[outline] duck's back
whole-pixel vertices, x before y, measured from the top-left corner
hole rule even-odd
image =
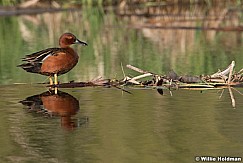
[[[26,57],[21,60],[28,62],[17,66],[21,67],[28,72],[35,73],[37,73],[50,76],[48,75],[59,74],[57,75],[63,74],[69,71],[77,64],[78,60],[78,56],[76,52],[71,48],[67,47],[69,48],[50,48],[28,55],[24,56]]]

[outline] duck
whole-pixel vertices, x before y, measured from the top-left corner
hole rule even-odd
[[[74,34],[70,33],[65,33],[60,36],[59,41],[59,48],[56,47],[52,48],[48,48],[25,56],[22,60],[24,63],[21,64],[16,67],[20,67],[23,69],[28,72],[33,73],[44,75],[49,77],[50,83],[50,85],[57,85],[58,83],[58,76],[67,73],[77,65],[79,58],[78,54],[77,53],[74,49],[70,47],[70,45],[75,44],[86,46],[89,45],[85,42],[79,40]],[[52,79],[52,78],[54,77],[54,83]]]

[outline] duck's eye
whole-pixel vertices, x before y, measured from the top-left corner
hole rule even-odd
[[[68,36],[67,39],[70,40],[74,38],[72,36]]]

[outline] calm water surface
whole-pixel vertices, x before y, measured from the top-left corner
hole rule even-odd
[[[172,97],[168,91],[164,96],[159,95],[155,90],[131,90],[134,95],[126,94],[122,94],[118,89],[101,88],[67,89],[61,90],[69,95],[62,99],[66,99],[71,97],[79,101],[79,105],[77,109],[69,122],[63,122],[67,114],[58,116],[45,114],[40,111],[32,111],[18,102],[30,96],[43,93],[47,89],[29,85],[27,90],[25,85],[0,86],[1,96],[1,101],[0,116],[1,126],[0,143],[5,147],[0,149],[1,158],[1,162],[11,161],[30,162],[28,161],[55,162],[193,162],[195,156],[199,155],[226,156],[242,156],[243,144],[242,132],[243,130],[242,120],[243,112],[242,108],[232,109],[227,89],[219,100],[220,93],[216,91],[204,91],[206,92],[180,90],[174,92]],[[237,106],[243,106],[242,98],[239,94],[235,93],[235,97],[237,101]]]
[[[136,17],[119,17],[111,13],[105,14],[103,10],[94,8],[76,12],[46,13],[32,16],[0,17],[0,124],[0,162],[93,162],[122,163],[127,162],[131,163],[166,162],[194,162],[194,156],[232,156],[243,157],[243,102],[242,95],[233,90],[236,103],[236,109],[232,108],[229,93],[226,88],[221,96],[222,90],[200,91],[179,90],[172,92],[173,97],[168,90],[163,97],[156,90],[146,89],[131,89],[132,95],[120,91],[114,88],[95,88],[61,89],[58,95],[51,94],[45,86],[37,83],[47,81],[46,77],[27,73],[16,67],[20,62],[20,58],[27,54],[49,47],[57,46],[60,33],[69,31],[75,33],[80,39],[88,42],[88,47],[74,47],[80,55],[80,60],[78,64],[71,72],[60,77],[61,82],[91,80],[99,75],[108,78],[116,78],[121,79],[123,76],[120,65],[130,64],[157,73],[164,74],[172,68],[180,74],[210,74],[226,67],[235,59],[237,71],[243,66],[242,44],[242,33],[238,32],[187,30],[180,29],[176,30],[163,29],[131,28],[149,22],[155,22],[168,24],[165,17],[160,18]],[[236,15],[240,13],[228,13],[224,21],[214,24],[205,18],[203,23],[201,19],[195,21],[195,16],[205,16],[205,8],[198,8],[193,12],[191,17],[182,16],[183,21],[176,19],[172,19],[171,25],[184,26],[207,25],[212,27],[236,24],[242,22],[242,18]],[[225,11],[223,5],[222,8],[210,8],[208,13],[219,13]],[[183,9],[173,8],[174,13],[185,14],[191,9]],[[138,75],[132,71],[125,69],[125,74]]]

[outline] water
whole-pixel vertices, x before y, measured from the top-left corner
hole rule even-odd
[[[199,91],[181,90],[173,91],[171,95],[167,89],[162,96],[154,89],[129,89],[132,95],[115,88],[87,88],[61,89],[58,95],[51,94],[45,86],[37,83],[46,81],[46,77],[27,73],[16,67],[20,62],[20,58],[35,51],[56,45],[60,34],[67,31],[75,33],[80,39],[88,42],[88,47],[74,47],[80,55],[80,60],[77,66],[70,72],[60,77],[60,82],[77,81],[87,81],[99,76],[122,79],[121,61],[123,65],[130,64],[157,73],[163,74],[172,69],[181,74],[210,74],[226,67],[234,60],[236,61],[236,71],[243,67],[242,48],[242,33],[220,31],[217,33],[213,31],[158,29],[137,29],[125,27],[146,21],[131,17],[118,17],[111,13],[105,14],[100,8],[84,9],[82,11],[70,12],[47,13],[34,16],[4,17],[0,18],[1,37],[0,42],[1,49],[0,58],[0,131],[0,162],[119,162],[145,162],[194,162],[196,156],[230,156],[243,157],[242,119],[243,113],[243,104],[242,95],[233,90],[236,106],[236,110],[232,107],[229,93],[226,88],[221,96],[221,90]],[[32,104],[32,110],[19,102],[28,99],[27,104]],[[138,75],[125,68],[125,74]],[[199,7],[197,14],[203,13],[204,9]],[[235,21],[241,21],[241,17],[233,17]],[[226,19],[226,25],[233,19]],[[236,89],[243,92],[242,88]]]
[[[242,156],[243,145],[242,132],[243,128],[242,121],[243,112],[242,108],[233,109],[227,90],[219,100],[220,93],[216,91],[208,91],[201,93],[198,91],[191,91],[181,90],[173,92],[173,97],[166,90],[164,96],[159,95],[155,90],[130,90],[134,95],[124,94],[119,90],[111,88],[87,88],[74,90],[70,89],[61,90],[67,93],[75,99],[79,101],[79,107],[71,117],[72,121],[75,125],[63,125],[61,116],[49,116],[41,112],[34,112],[23,106],[19,101],[23,100],[30,96],[43,93],[47,89],[33,86],[18,85],[14,86],[13,85],[1,87],[1,92],[6,92],[1,97],[1,131],[0,139],[1,143],[5,148],[1,148],[1,162],[12,161],[29,162],[27,161],[40,162],[159,162],[162,160],[166,162],[193,162],[195,156]],[[235,97],[237,101],[237,106],[243,106],[242,98],[239,94],[235,93]]]

